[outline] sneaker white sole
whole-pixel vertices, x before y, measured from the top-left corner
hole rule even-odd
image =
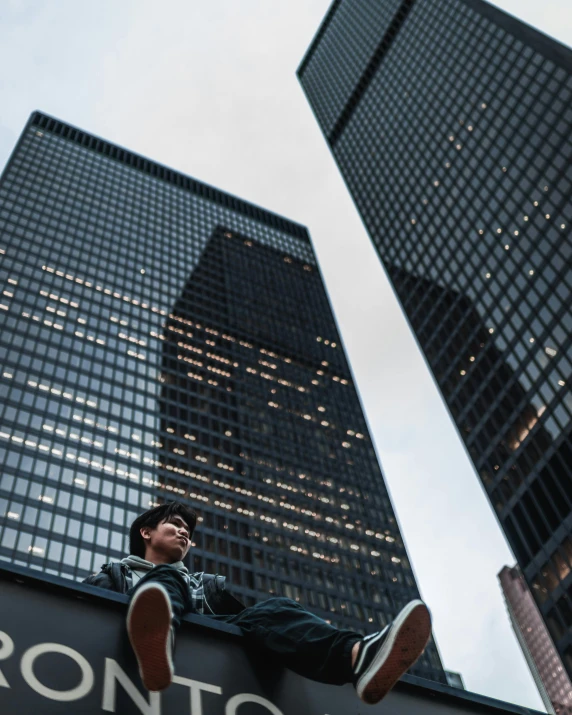
[[[361,700],[369,704],[374,704],[378,702],[386,695],[405,672],[414,664],[424,651],[431,634],[431,619],[429,611],[425,604],[418,599],[410,603],[399,613],[392,626],[385,642],[365,673],[361,677],[356,685],[356,691]]]
[[[169,597],[163,586],[159,584],[150,583],[142,586],[135,595],[131,603],[127,616],[127,627],[129,639],[137,659],[141,678],[146,689],[150,691],[162,691],[172,683],[174,670],[171,654],[171,633],[172,615]]]

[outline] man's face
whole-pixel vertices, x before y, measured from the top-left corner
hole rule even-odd
[[[148,556],[151,553],[154,557],[160,556],[167,563],[172,563],[182,560],[188,552],[190,547],[190,532],[188,526],[182,517],[174,514],[168,521],[164,521],[158,524],[155,528],[145,527],[141,528],[141,534],[144,538]]]

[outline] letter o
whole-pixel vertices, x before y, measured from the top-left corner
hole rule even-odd
[[[72,648],[56,643],[42,643],[31,647],[23,654],[21,661],[21,673],[27,684],[35,691],[48,699],[63,702],[78,700],[88,694],[94,685],[94,673],[88,661],[80,654]],[[36,658],[45,653],[59,653],[70,657],[80,668],[82,672],[82,679],[76,687],[65,691],[54,690],[40,683],[33,672],[33,665]]]
[[[228,701],[225,708],[225,715],[236,715],[237,709],[242,703],[252,703],[259,704],[267,708],[272,715],[283,715],[283,713],[272,703],[266,699],[255,694],[243,693],[239,693],[239,694],[232,696]]]

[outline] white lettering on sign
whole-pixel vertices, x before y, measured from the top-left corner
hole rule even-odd
[[[47,642],[32,646],[25,651],[20,662],[20,669],[23,679],[32,690],[45,698],[61,702],[73,702],[85,697],[91,692],[94,686],[94,671],[86,658],[71,647],[57,643]],[[161,715],[161,693],[149,691],[147,699],[130,679],[119,664],[113,659],[105,657],[102,700],[102,711],[116,713],[117,683],[122,688],[142,715]],[[56,690],[47,686],[38,679],[34,672],[35,661],[42,655],[55,653],[67,656],[79,666],[81,673],[80,682],[73,688],[66,690]],[[190,688],[190,706],[189,715],[203,715],[203,693],[222,695],[222,688],[212,684],[175,675],[172,683]],[[283,715],[282,711],[266,698],[250,693],[239,693],[229,699],[225,707],[225,715],[243,715],[240,705],[248,703],[261,705],[272,715]],[[0,630],[0,662],[11,657],[15,650],[14,640],[6,633]],[[12,688],[1,671],[0,670],[0,687]]]
[[[149,702],[147,702],[116,661],[106,657],[103,690],[102,710],[115,713],[116,688],[115,684],[117,680],[143,715],[160,715],[160,692],[149,692]]]
[[[201,691],[204,691],[220,695],[222,694],[222,688],[203,682],[190,679],[175,675],[173,678],[173,683],[185,686],[190,688],[190,711],[191,715],[203,715],[201,696]]]
[[[49,699],[64,702],[78,700],[90,692],[94,684],[94,673],[87,660],[75,650],[65,645],[54,643],[43,643],[30,647],[23,655],[21,661],[21,673],[27,684],[36,692]],[[61,691],[50,688],[41,683],[36,677],[33,671],[34,660],[45,653],[59,653],[67,656],[76,662],[82,673],[81,681],[77,686],[69,690]]]
[[[245,693],[240,693],[231,697],[228,701],[225,708],[225,715],[237,715],[237,708],[244,703],[253,703],[261,705],[267,708],[272,715],[283,715],[283,713],[272,703],[266,699],[255,694]]]
[[[14,650],[14,643],[12,639],[4,632],[0,631],[0,640],[1,644],[0,651],[0,660],[4,660],[10,657]],[[9,688],[10,686],[0,670],[0,687],[5,687]]]

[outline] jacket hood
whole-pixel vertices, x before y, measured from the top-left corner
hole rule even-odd
[[[130,568],[137,571],[149,571],[155,567],[155,564],[140,557],[135,555],[130,555],[119,562],[126,565]],[[182,572],[186,576],[190,575],[188,570],[182,561],[178,561],[171,564],[170,565]]]

